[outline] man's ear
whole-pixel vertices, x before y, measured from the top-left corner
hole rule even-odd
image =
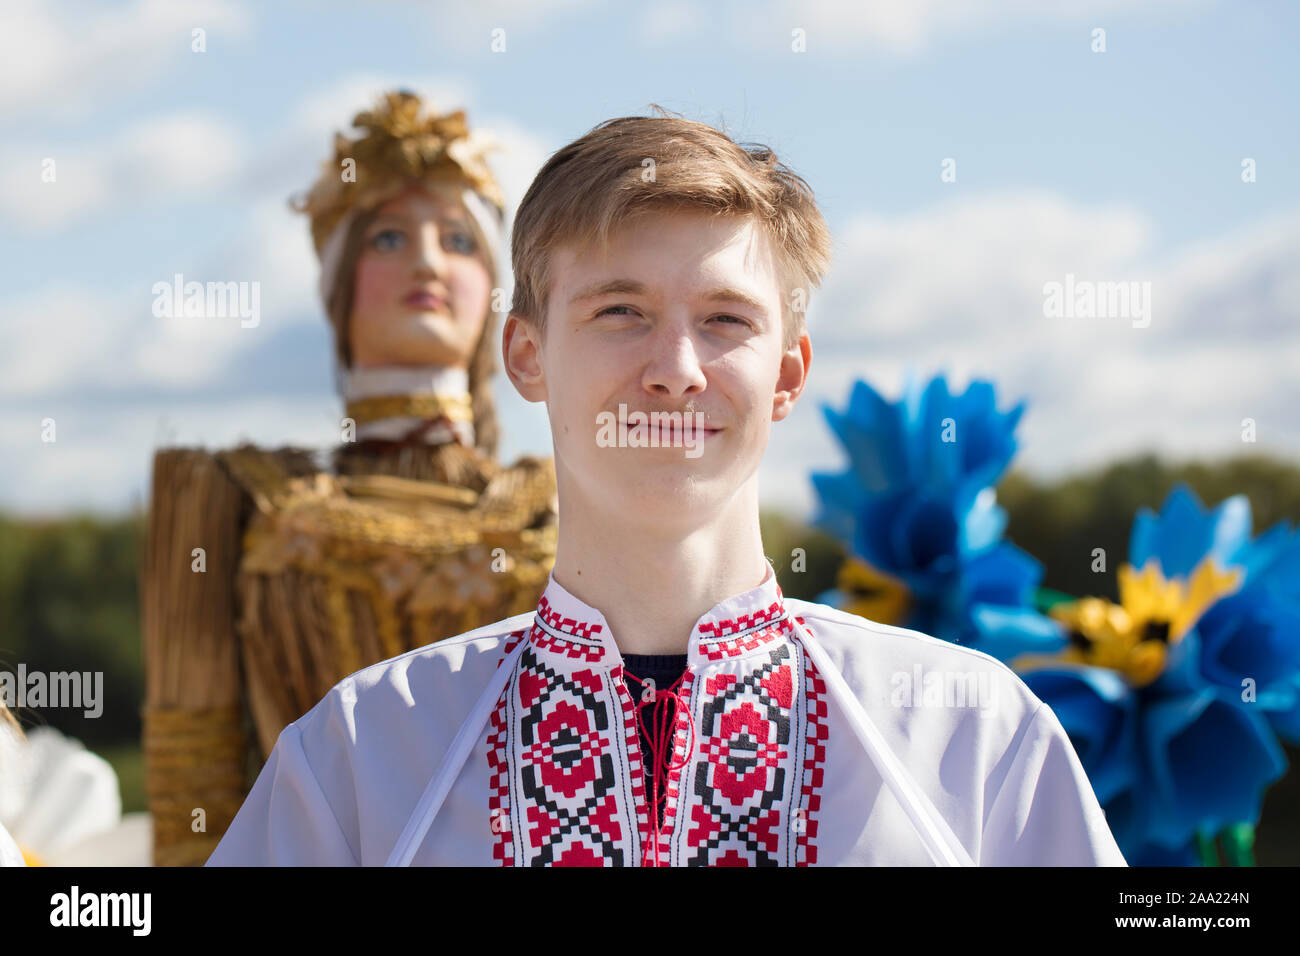
[[[503,366],[510,380],[522,397],[529,402],[546,402],[547,395],[544,371],[541,362],[541,339],[539,331],[532,321],[512,312],[507,317],[503,332]]]
[[[795,344],[788,350],[783,353],[774,397],[772,421],[780,421],[789,415],[802,392],[805,386],[812,358],[812,349],[810,337],[805,329]]]

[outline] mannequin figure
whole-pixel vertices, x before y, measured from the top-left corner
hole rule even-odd
[[[303,448],[162,449],[155,456],[141,599],[146,664],[145,759],[157,865],[201,865],[219,841],[282,729],[312,707],[339,679],[373,663],[535,606],[554,560],[556,508],[552,460],[527,457],[506,468],[496,463],[497,428],[490,388],[499,333],[491,306],[502,255],[503,199],[482,154],[487,146],[467,129],[463,111],[426,115],[419,97],[398,90],[353,119],[359,137],[339,136],[316,184],[292,205],[309,217],[321,269],[320,294],[334,334],[336,377],[343,404],[339,444],[323,456]]]

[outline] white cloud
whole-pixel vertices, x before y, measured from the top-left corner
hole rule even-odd
[[[241,35],[248,29],[250,18],[242,3],[213,0],[141,0],[121,5],[71,0],[7,0],[0,8],[0,111],[11,116],[31,112],[71,119],[83,117],[94,104],[120,100],[171,66],[184,69],[182,57],[211,55],[191,52],[191,30],[199,27],[207,31],[209,52],[224,38]]]
[[[636,32],[638,36],[648,43],[657,44],[698,31],[704,19],[704,13],[698,4],[683,0],[670,0],[667,2],[644,6],[641,11],[640,22]]]
[[[973,35],[1007,23],[1056,21],[1080,25],[1082,44],[1088,44],[1092,27],[1108,26],[1097,18],[1173,12],[1183,13],[1210,5],[1215,0],[1056,0],[1047,4],[1039,0],[809,0],[773,0],[761,11],[739,19],[754,40],[769,45],[774,24],[788,25],[784,35],[797,26],[807,31],[808,50],[826,49],[835,52],[861,52],[863,47],[904,55],[919,53],[936,40],[956,34]]]
[[[122,391],[153,388],[199,388],[211,382],[234,354],[252,350],[265,339],[266,328],[241,328],[240,318],[159,318],[152,314],[153,295],[148,287],[118,291],[108,298],[101,292],[65,282],[54,288],[0,305],[0,327],[5,328],[7,347],[0,355],[0,396],[31,399],[75,389]]]
[[[543,24],[549,24],[586,9],[603,6],[602,0],[477,0],[473,3],[430,5],[428,9],[439,33],[451,34],[458,44],[470,45],[481,41],[483,51],[488,51],[494,36],[487,31],[498,29],[505,30],[506,52],[510,50],[510,32],[515,29],[534,28]]]
[[[55,383],[88,381],[105,367],[105,359],[114,353],[119,332],[103,300],[86,290],[64,287],[52,289],[42,294],[6,300],[0,307],[0,326],[5,329],[6,347],[0,354],[0,393],[13,397],[38,394]]]
[[[328,407],[315,396],[297,401],[231,394],[219,401],[158,405],[53,404],[50,408],[16,410],[6,407],[0,414],[0,446],[6,450],[7,459],[21,464],[0,474],[0,499],[6,508],[22,512],[55,514],[84,508],[113,513],[146,502],[152,457],[158,447],[201,446],[217,449],[249,441],[271,448],[291,444],[313,446],[328,445],[337,435],[337,408]],[[42,441],[42,419],[55,418],[56,442]]]
[[[807,33],[809,51],[861,52],[864,47],[904,55],[916,54],[937,39],[956,34],[975,34],[1008,22],[1072,22],[1087,30],[1102,24],[1096,18],[1175,12],[1181,14],[1211,6],[1216,0],[1024,0],[758,0],[668,0],[664,3],[637,5],[633,36],[651,45],[707,30],[710,37],[738,34],[748,47],[788,49],[793,28],[802,27]],[[453,34],[460,45],[480,43],[485,51],[493,39],[488,30],[501,28],[509,44],[510,31],[563,20],[579,11],[597,15],[614,6],[597,0],[479,0],[474,4],[438,5],[432,13],[440,32]],[[1089,32],[1082,33],[1084,43],[1089,42]]]
[[[0,146],[0,215],[22,228],[42,232],[55,230],[111,203],[113,198],[111,169],[101,156],[82,151],[50,150],[47,145],[29,144],[25,146]]]
[[[1040,296],[1043,282],[1063,278],[1067,267],[1081,277],[1103,272],[1129,260],[1149,240],[1150,224],[1133,210],[1082,207],[1041,191],[1007,195],[989,195],[938,205],[898,219],[866,216],[850,224],[836,242],[834,276],[853,276],[852,284],[828,285],[827,310],[836,317],[821,321],[822,309],[809,322],[829,340],[858,336],[860,330],[848,316],[858,316],[869,325],[874,347],[896,347],[940,337],[949,344],[974,339],[988,345],[990,333],[1002,327],[1005,334],[1015,334],[1006,311],[1022,302],[1026,289]],[[984,321],[972,324],[966,317],[974,309]]]
[[[46,142],[10,143],[0,151],[0,212],[20,226],[39,231],[58,229],[93,213],[188,195],[207,194],[222,187],[244,162],[245,145],[237,128],[216,117],[200,113],[184,112],[156,116],[136,122],[104,141],[72,141],[59,145]],[[43,181],[47,160],[53,160],[53,182]]]

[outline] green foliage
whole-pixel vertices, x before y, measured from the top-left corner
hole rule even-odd
[[[144,527],[143,515],[112,519],[78,516],[56,520],[24,520],[0,516],[0,666],[13,671],[22,662],[29,672],[103,672],[102,715],[87,719],[80,710],[59,709],[25,710],[16,714],[25,726],[48,724],[96,749],[109,743],[139,739],[143,681],[137,585]]]
[[[765,511],[760,514],[760,529],[766,553],[773,565],[783,594],[788,597],[812,601],[825,590],[834,587],[838,570],[845,557],[845,550],[839,542],[822,532],[776,512]],[[804,571],[794,570],[796,547],[804,550]]]
[[[97,752],[112,765],[118,778],[123,814],[148,810],[147,796],[145,787],[143,751],[139,739],[113,746],[98,748]]]
[[[1284,519],[1300,522],[1300,467],[1263,456],[1247,456],[1219,463],[1168,464],[1150,454],[1054,482],[1037,482],[1017,470],[1009,473],[998,488],[998,501],[1009,513],[1007,537],[1045,566],[1044,586],[1078,597],[1093,596],[1117,598],[1117,570],[1127,559],[1129,537],[1135,515],[1140,507],[1158,510],[1171,488],[1182,481],[1192,488],[1208,508],[1239,492],[1249,497],[1257,534]],[[1105,572],[1092,572],[1095,548],[1105,549]]]

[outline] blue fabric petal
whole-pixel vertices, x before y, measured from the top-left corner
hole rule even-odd
[[[1120,848],[1129,867],[1193,867],[1202,865],[1196,841],[1192,840],[1174,848],[1167,847],[1151,843],[1143,843],[1130,849]]]
[[[1165,577],[1187,577],[1206,556],[1213,556],[1222,568],[1230,565],[1249,542],[1252,522],[1249,501],[1243,494],[1230,497],[1209,513],[1187,484],[1178,483],[1169,493],[1158,514],[1144,507],[1138,511],[1130,537],[1129,562],[1140,570],[1151,558],[1158,561]]]
[[[1021,549],[1007,542],[1002,542],[995,547],[969,559],[963,566],[963,581],[971,602],[1002,604],[1023,607],[1030,605],[1042,576],[1042,566]]]
[[[1198,621],[1196,629],[1201,639],[1200,670],[1207,680],[1225,687],[1240,690],[1244,679],[1253,680],[1258,691],[1291,682],[1300,670],[1300,602],[1262,586],[1252,586],[1217,601]]]
[[[1284,773],[1287,761],[1262,714],[1209,688],[1200,692],[1151,702],[1143,709],[1141,731],[1151,790],[1148,795],[1160,808],[1149,820],[1151,841],[1174,847],[1194,838],[1198,830],[1214,832],[1239,821],[1257,822],[1265,788]]]
[[[1056,654],[1066,645],[1067,641],[1060,625],[1048,618],[1027,608],[986,604],[975,604],[969,609],[975,632],[969,645],[1002,661],[1009,661],[1023,654]]]

